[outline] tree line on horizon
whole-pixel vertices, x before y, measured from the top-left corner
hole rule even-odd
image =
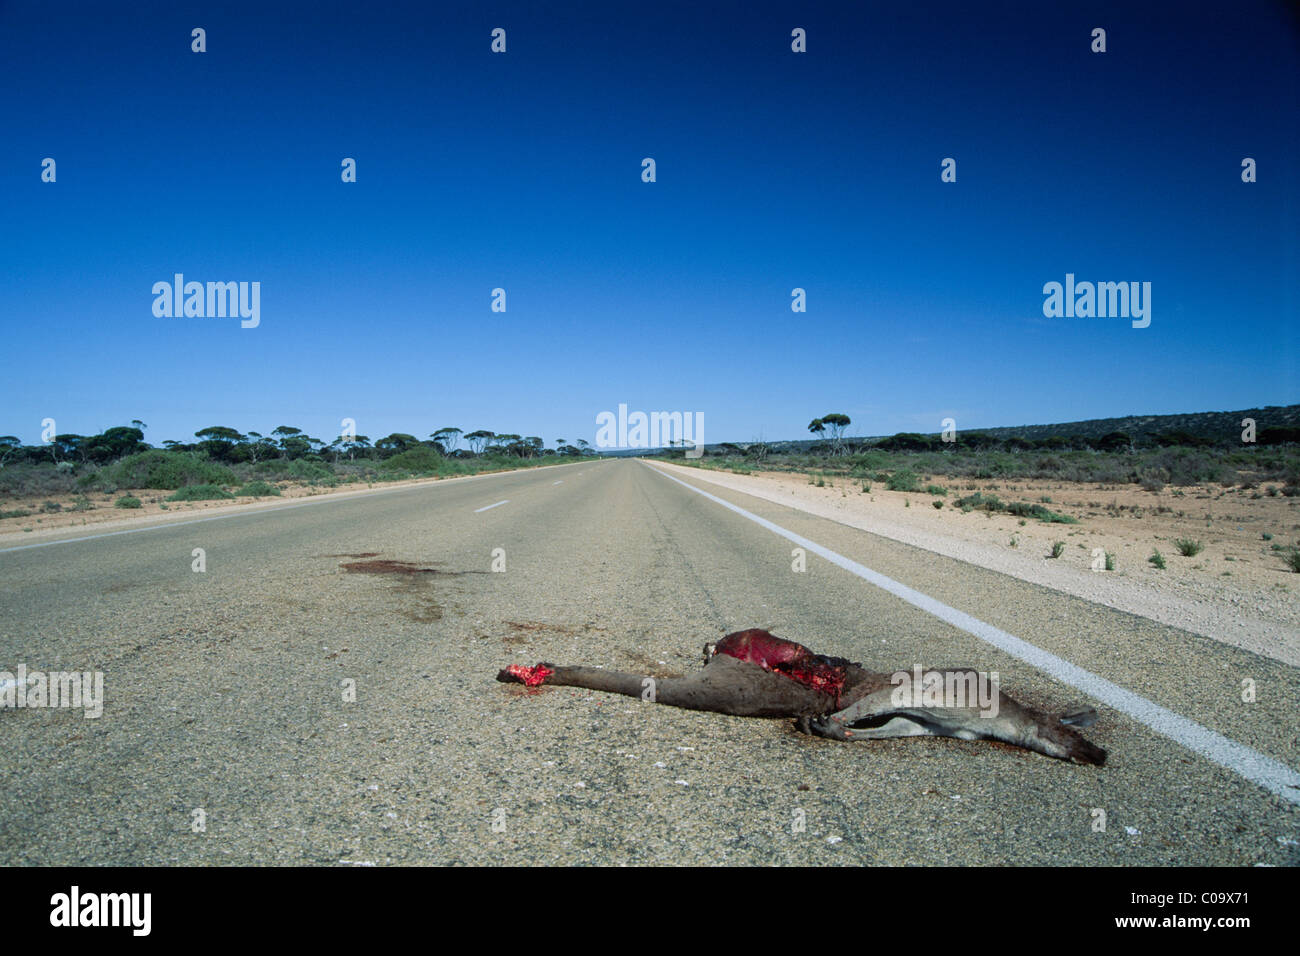
[[[480,429],[469,432],[453,427],[440,428],[423,440],[407,433],[393,433],[373,441],[366,435],[341,435],[328,443],[292,426],[280,425],[265,435],[255,431],[244,433],[227,426],[209,426],[194,433],[195,442],[167,440],[156,447],[144,441],[146,425],[137,418],[128,425],[114,426],[90,437],[72,433],[57,434],[47,443],[26,446],[15,436],[0,436],[0,467],[21,462],[62,464],[66,463],[103,465],[154,449],[199,455],[223,464],[252,464],[277,459],[291,461],[385,461],[421,448],[447,458],[472,459],[486,457],[532,459],[546,456],[581,457],[591,453],[589,443],[581,438],[571,443],[561,437],[551,449],[542,438]]]
[[[877,439],[850,439],[835,435],[829,442],[725,442],[707,448],[713,453],[764,457],[791,451],[824,456],[848,455],[873,450],[890,452],[973,451],[1040,452],[1093,451],[1108,453],[1133,451],[1144,448],[1199,448],[1234,447],[1242,444],[1177,430],[1149,435],[1135,435],[1121,431],[1110,432],[1098,437],[1083,435],[1057,435],[1031,440],[1019,436],[999,437],[981,431],[959,432],[948,442],[940,436],[905,432]],[[1300,427],[1270,427],[1259,430],[1255,444],[1262,446],[1275,446],[1300,443]]]
[[[746,443],[726,442],[711,446],[715,453],[763,458],[768,455],[799,451],[812,455],[839,456],[875,450],[890,452],[976,451],[1037,452],[1093,451],[1106,453],[1131,452],[1141,449],[1184,447],[1194,449],[1239,447],[1244,440],[1236,429],[1225,435],[1221,414],[1153,416],[1147,421],[1165,419],[1170,428],[1085,429],[1117,422],[1113,418],[1074,423],[1076,430],[1061,434],[1058,426],[1028,426],[1023,431],[1040,433],[1031,438],[1007,428],[955,432],[949,436],[939,433],[900,432],[883,438],[844,438],[844,432],[853,421],[844,413],[828,413],[809,422],[808,431],[829,441],[757,441]],[[1282,424],[1259,427],[1252,444],[1274,446],[1300,443],[1300,425]],[[1295,420],[1291,412],[1300,406],[1289,406],[1282,409],[1254,410],[1244,413],[1228,413],[1234,423],[1242,414],[1251,415],[1280,410],[1282,421]],[[1207,427],[1191,431],[1191,421],[1202,419]]]

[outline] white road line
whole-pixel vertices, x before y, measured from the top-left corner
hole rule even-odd
[[[1295,804],[1300,804],[1300,774],[1277,760],[1226,737],[1053,654],[870,569],[816,543],[658,469],[651,470],[740,515],[903,600],[992,645],[1108,705],[1191,750]]]
[[[553,486],[562,483],[562,479],[561,481],[557,481],[553,482]]]
[[[251,508],[207,517],[177,521],[164,521],[157,524],[72,538],[67,538],[0,549],[0,554],[64,544],[88,541],[113,536],[160,530],[192,524],[267,513],[275,513],[307,506],[414,491],[435,487],[451,487],[471,481],[520,474],[531,469],[514,470],[466,476],[446,481],[429,482],[397,488],[360,490],[316,497],[306,501]],[[540,466],[543,467],[572,467],[572,465]]]
[[[509,499],[504,499],[493,504],[476,509],[474,513],[479,513],[505,504],[509,502]]]

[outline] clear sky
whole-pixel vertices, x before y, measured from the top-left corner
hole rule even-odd
[[[598,413],[618,408],[703,413],[706,441],[805,438],[809,419],[835,410],[852,416],[851,436],[935,430],[951,415],[959,429],[1143,413],[1225,410],[1300,401],[1300,108],[1300,24],[1284,3],[786,3],[72,3],[0,2],[0,311],[7,359],[0,383],[0,432],[37,442],[44,417],[80,435],[142,418],[153,444],[217,424],[266,433],[284,423],[330,441],[347,417],[368,437],[453,426],[594,442]],[[178,273],[193,281],[260,281],[260,326],[244,330],[236,318],[154,317],[152,286]],[[1151,325],[1135,330],[1126,318],[1044,318],[1044,283],[1081,280],[1151,282]],[[357,183],[340,182],[342,158],[357,159]],[[1107,53],[1090,52],[1092,28],[1106,28]],[[191,53],[191,28],[206,29],[207,53]],[[1242,158],[1258,161],[1257,183],[1241,182]],[[957,160],[957,182],[939,181],[943,158]],[[807,53],[791,52],[793,28],[807,29]],[[807,313],[790,311],[793,288],[807,290]],[[507,53],[490,52],[494,27],[506,29]],[[641,182],[642,158],[656,159],[657,182]],[[507,312],[490,311],[493,288],[506,289]],[[57,182],[41,182],[43,158],[56,159]]]

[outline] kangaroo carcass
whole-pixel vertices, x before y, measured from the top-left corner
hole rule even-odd
[[[1086,726],[1096,714],[1087,708],[1058,718],[1020,704],[996,689],[996,706],[984,706],[970,699],[963,704],[920,702],[918,697],[900,699],[897,677],[867,670],[848,660],[820,655],[801,645],[756,628],[729,634],[716,644],[705,648],[705,666],[695,674],[680,678],[655,678],[591,667],[539,664],[533,667],[514,665],[500,671],[496,679],[534,687],[544,685],[572,686],[632,696],[671,706],[748,717],[795,718],[795,728],[804,733],[848,742],[910,736],[941,736],[999,741],[1077,763],[1103,765],[1107,755],[1070,726]],[[969,668],[928,668],[919,674],[949,687],[979,676]]]

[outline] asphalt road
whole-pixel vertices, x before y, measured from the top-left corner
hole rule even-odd
[[[1079,691],[814,554],[794,573],[791,542],[635,461],[613,460],[447,482],[0,553],[0,669],[103,671],[106,703],[98,720],[67,709],[0,710],[0,864],[527,864],[534,863],[941,864],[1290,864],[1300,863],[1300,806],[1106,706],[1088,736],[1111,752],[1106,768],[1081,767],[985,742],[921,739],[845,744],[800,736],[785,722],[694,713],[586,691],[499,685],[493,675],[507,663],[585,663],[665,675],[697,668],[703,643],[753,625],[880,670],[960,663],[999,673],[1004,692],[1053,712],[1092,702]],[[686,481],[1296,769],[1300,764],[1296,670],[1262,657],[690,478]],[[423,573],[351,571],[343,565],[371,560],[409,562]],[[1241,701],[1242,678],[1255,681],[1256,702]],[[192,570],[194,548],[205,549],[206,572]],[[505,572],[492,572],[495,548],[504,549]]]

